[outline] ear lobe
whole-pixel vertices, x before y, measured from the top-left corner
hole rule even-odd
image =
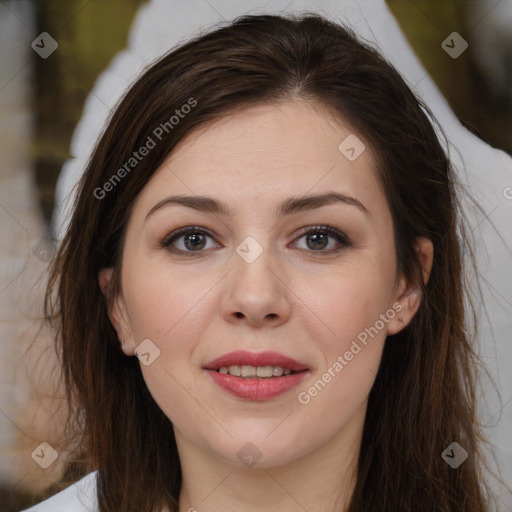
[[[397,314],[387,325],[387,335],[395,334],[400,331],[409,324],[419,308],[423,297],[422,288],[420,283],[407,281],[405,277],[401,276],[394,307]],[[434,249],[432,241],[424,237],[417,237],[415,244],[415,250],[422,269],[423,284],[426,285],[429,279],[432,267]]]

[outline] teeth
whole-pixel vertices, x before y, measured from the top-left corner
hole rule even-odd
[[[229,367],[228,372],[230,374],[234,376],[241,376],[241,367],[237,365],[233,365]]]
[[[272,374],[274,377],[278,377],[283,375],[284,371],[284,369],[283,368],[278,366],[279,367],[273,367],[272,370]]]
[[[218,371],[223,374],[231,374],[229,375],[245,378],[268,378],[279,377],[289,375],[293,372],[291,369],[285,368],[278,366],[271,366],[257,367],[246,365],[241,366],[239,365],[232,365],[230,366],[222,366]]]
[[[273,376],[273,369],[275,369],[271,366],[267,366],[263,367],[258,367],[256,371],[257,377],[262,378],[268,378]]]
[[[256,377],[257,373],[257,369],[255,367],[251,366],[247,366],[243,365],[242,368],[241,376],[244,377],[248,378],[252,378]]]

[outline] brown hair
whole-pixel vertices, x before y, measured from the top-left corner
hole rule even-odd
[[[348,512],[421,511],[482,512],[486,509],[486,487],[482,477],[481,432],[475,417],[475,383],[478,360],[465,325],[464,251],[469,250],[462,225],[453,171],[433,127],[434,119],[427,107],[416,97],[396,70],[370,44],[360,41],[351,30],[314,14],[300,16],[243,16],[228,25],[206,33],[174,49],[150,66],[122,98],[97,144],[78,188],[72,219],[52,267],[46,299],[46,317],[56,328],[56,338],[70,410],[67,428],[78,427],[75,460],[86,459],[86,471],[98,470],[98,495],[101,512],[138,511],[152,512],[165,504],[176,512],[182,476],[172,425],[148,392],[137,358],[124,356],[118,349],[117,335],[109,320],[107,308],[119,290],[123,236],[134,200],[159,166],[183,137],[203,123],[257,104],[281,101],[297,97],[321,104],[348,122],[370,143],[379,161],[380,178],[393,217],[398,270],[422,284],[421,269],[413,248],[414,238],[423,235],[434,242],[434,261],[421,306],[408,327],[386,341],[380,368],[371,391],[360,451],[356,485]],[[155,130],[165,125],[160,142],[118,182],[106,184]],[[455,440],[469,453],[469,458],[455,470],[441,458],[442,451]],[[97,280],[101,267],[114,267],[108,301],[104,298]],[[176,109],[194,104],[178,122],[169,121]]]

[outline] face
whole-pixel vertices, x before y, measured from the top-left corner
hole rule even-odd
[[[397,274],[392,218],[377,176],[376,159],[369,146],[358,155],[366,141],[346,123],[332,118],[319,106],[296,100],[280,104],[256,106],[198,129],[184,139],[138,195],[127,228],[122,261],[121,292],[109,314],[128,355],[137,353],[143,376],[154,399],[174,425],[179,448],[187,444],[225,462],[241,465],[248,454],[267,467],[289,463],[343,439],[356,439],[361,432],[368,397],[378,369],[385,338],[406,325],[418,305],[410,300],[410,286]],[[189,205],[170,201],[169,196],[187,196]],[[99,280],[105,283],[105,270]]]

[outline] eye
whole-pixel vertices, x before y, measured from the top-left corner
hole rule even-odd
[[[206,248],[206,239],[209,238],[214,239],[208,232],[201,228],[193,226],[181,228],[168,235],[161,243],[162,246],[174,252],[185,253],[200,252]],[[176,247],[175,242],[180,241],[183,239],[183,242],[180,247]]]
[[[305,238],[307,247],[306,250],[310,250],[314,252],[332,253],[340,250],[345,247],[349,247],[352,245],[347,236],[341,232],[329,226],[316,226],[311,228],[310,228],[301,236],[297,240]],[[334,239],[337,243],[333,243],[329,249],[325,250],[329,245],[329,238]]]
[[[199,253],[206,249],[220,246],[216,243],[207,248],[207,238],[214,240],[213,236],[205,229],[194,226],[189,226],[178,229],[170,234],[161,242],[161,246],[173,252],[191,256],[193,252]],[[305,238],[307,247],[304,249],[312,252],[332,253],[352,245],[348,238],[341,232],[329,226],[317,226],[307,229],[296,241]],[[329,245],[329,239],[334,239],[335,243]],[[329,250],[323,250],[330,246]]]

